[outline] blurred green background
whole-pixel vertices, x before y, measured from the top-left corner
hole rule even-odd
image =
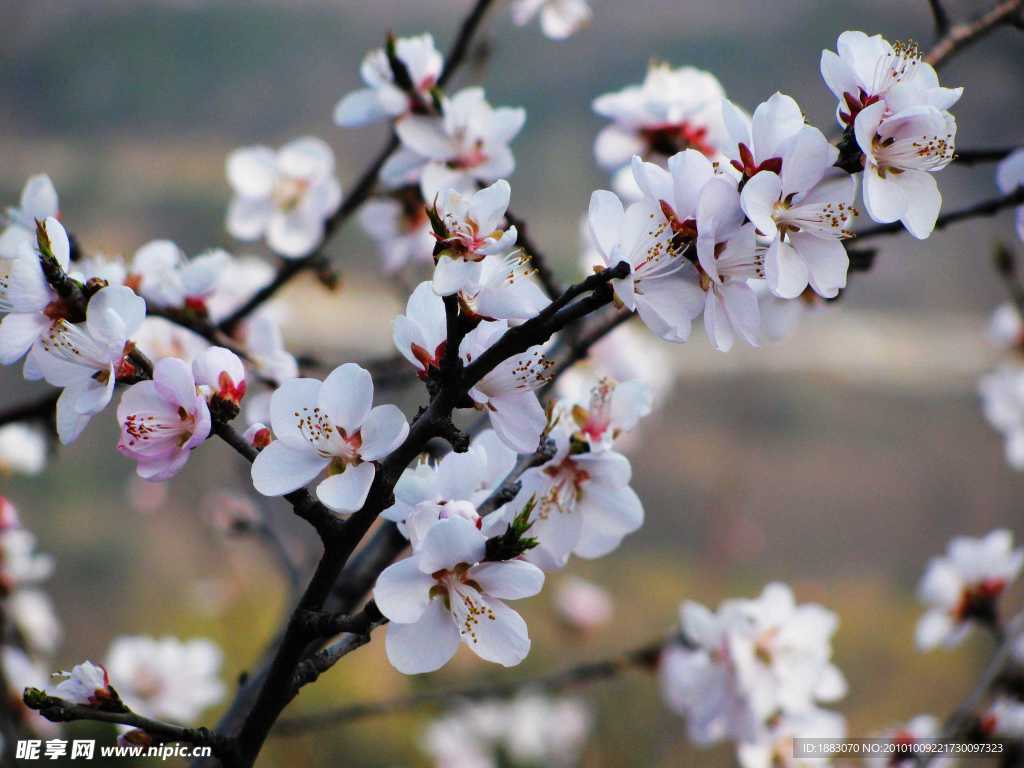
[[[632,645],[667,629],[683,597],[714,604],[731,595],[755,595],[767,580],[789,580],[801,600],[819,601],[842,615],[835,653],[852,686],[841,708],[858,737],[923,711],[944,715],[958,700],[989,650],[985,637],[974,637],[962,650],[921,655],[913,650],[914,590],[923,566],[953,535],[1006,526],[1021,534],[1020,498],[1024,481],[1003,462],[1001,438],[981,419],[975,380],[998,359],[983,337],[988,314],[1005,296],[988,258],[996,239],[1013,239],[1010,213],[914,241],[907,236],[885,239],[874,270],[855,277],[841,303],[806,319],[798,333],[778,346],[716,354],[698,331],[691,343],[668,350],[679,382],[631,455],[648,523],[615,554],[595,563],[572,562],[570,569],[607,587],[616,597],[616,623],[583,642],[556,629],[551,590],[524,605],[535,647],[523,668],[501,672],[462,652],[448,670],[427,679],[405,679],[389,668],[376,641],[301,695],[292,712],[479,678],[509,679]],[[349,185],[385,138],[384,127],[342,131],[330,121],[336,99],[358,85],[358,61],[387,33],[431,32],[445,46],[470,0],[302,1],[0,0],[0,111],[1,201],[14,204],[27,175],[46,171],[58,186],[64,220],[91,250],[130,254],[149,238],[171,237],[191,253],[216,244],[249,254],[229,241],[221,225],[229,194],[222,167],[226,152],[243,143],[279,144],[297,135],[316,134],[334,146],[342,185]],[[778,89],[793,95],[821,129],[832,131],[834,101],[818,75],[819,54],[846,28],[929,42],[932,34],[926,0],[715,0],[593,0],[594,23],[564,44],[546,40],[534,25],[518,30],[501,2],[486,26],[487,63],[463,69],[459,83],[484,81],[493,104],[526,106],[529,120],[514,147],[513,205],[566,279],[576,272],[579,218],[593,189],[610,183],[593,161],[592,143],[603,122],[588,107],[594,96],[641,80],[651,57],[710,69],[735,101],[750,108]],[[59,568],[49,584],[67,633],[53,669],[102,655],[114,635],[130,633],[212,636],[226,648],[228,681],[245,669],[275,627],[286,597],[283,581],[260,543],[214,534],[203,513],[210,491],[248,486],[244,463],[219,443],[202,448],[152,512],[133,508],[132,466],[115,453],[112,407],[39,478],[0,481]],[[289,289],[292,349],[343,362],[390,354],[390,318],[400,306],[400,291],[377,275],[377,252],[352,221],[329,248],[345,280],[336,294],[301,281]],[[662,707],[653,679],[640,674],[587,691],[598,715],[585,766],[730,765],[730,747],[700,753],[685,745],[683,724]],[[1024,141],[1024,35],[1003,29],[952,61],[941,78],[967,89],[956,110],[961,148]],[[378,719],[300,739],[271,740],[260,765],[422,765],[416,744],[427,713]],[[939,176],[947,208],[994,194],[993,168],[951,168]],[[317,547],[276,501],[271,514],[299,554],[315,556]],[[0,372],[3,406],[39,393],[10,369]],[[415,385],[396,397],[411,414],[424,395]],[[954,13],[974,13],[983,2],[953,2]]]

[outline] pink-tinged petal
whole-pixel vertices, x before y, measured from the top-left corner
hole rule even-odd
[[[154,365],[153,380],[157,392],[166,400],[188,411],[192,410],[196,396],[196,387],[191,368],[184,362],[177,358],[166,357],[160,360]]]
[[[741,193],[740,199],[743,211],[755,226],[760,234],[772,239],[776,238],[778,234],[778,228],[773,216],[776,205],[782,197],[782,181],[778,175],[769,171],[761,171],[748,180]]]
[[[257,240],[262,237],[273,213],[273,202],[268,198],[247,198],[239,197],[233,199],[227,209],[227,219],[224,225],[231,237],[241,240]]]
[[[471,578],[477,583],[488,596],[501,599],[518,599],[530,597],[540,593],[545,579],[543,571],[528,562],[517,560],[482,563],[470,569]]]
[[[434,350],[430,350],[420,326],[406,315],[397,315],[392,322],[392,336],[396,349],[412,364],[420,370],[425,370],[424,364],[416,355],[413,350],[414,345],[428,351],[432,356]]]
[[[0,364],[7,365],[14,363],[27,353],[31,347],[50,326],[50,322],[44,315],[36,313],[27,314],[10,314],[0,319]]]
[[[822,298],[834,298],[840,289],[846,287],[849,258],[843,243],[837,240],[816,238],[812,235],[801,233],[790,234],[791,241],[808,267],[810,285]]]
[[[333,371],[324,381],[319,394],[318,405],[334,425],[351,435],[362,426],[371,409],[374,389],[371,374],[360,366],[353,363],[346,363]]]
[[[362,443],[359,451],[362,458],[367,461],[373,461],[381,459],[388,455],[404,441],[409,431],[409,425],[402,411],[395,405],[387,404],[372,408],[361,428]]]
[[[318,406],[319,396],[322,384],[319,380],[308,378],[295,378],[284,381],[278,389],[273,392],[270,403],[270,420],[275,437],[294,449],[308,449],[311,445],[298,425],[311,417]]]
[[[422,572],[429,574],[440,570],[451,569],[462,563],[475,564],[484,557],[486,537],[469,521],[459,516],[442,520],[429,529],[419,550],[419,567]]]
[[[931,173],[909,170],[896,177],[895,181],[903,191],[907,201],[907,207],[900,219],[911,235],[918,239],[927,239],[934,229],[941,206],[942,199],[935,178]]]
[[[451,660],[459,646],[459,632],[441,599],[432,601],[419,621],[413,624],[392,623],[388,625],[385,643],[386,654],[390,663],[402,674],[421,674],[438,670]]]
[[[864,174],[863,197],[865,208],[868,214],[874,221],[882,223],[889,223],[900,219],[906,214],[909,202],[901,185],[896,181],[894,176],[890,174],[883,178],[870,167]]]
[[[280,440],[274,440],[258,454],[251,468],[251,478],[255,489],[264,496],[280,496],[291,492],[306,485],[318,476],[327,466],[329,462],[312,450],[295,450]]]
[[[137,464],[136,472],[139,477],[150,482],[158,482],[167,480],[178,474],[184,468],[189,456],[189,451],[182,451],[169,458],[160,460],[148,461],[141,461]]]
[[[382,120],[391,116],[374,89],[360,89],[346,95],[336,106],[334,112],[334,122],[341,127],[361,127]]]
[[[386,568],[377,579],[373,592],[374,600],[381,613],[391,621],[406,624],[415,623],[422,617],[430,602],[430,591],[436,582],[431,575],[424,573],[418,568],[416,555],[404,559]]]
[[[788,242],[781,238],[777,238],[770,246],[765,255],[765,276],[773,293],[781,298],[790,299],[795,298],[801,294],[807,286],[809,277],[808,268],[800,253]]]
[[[250,146],[237,149],[230,153],[226,161],[226,172],[228,183],[238,195],[249,198],[268,198],[272,194],[277,176],[276,165],[276,153],[267,146]]]
[[[588,224],[592,235],[605,260],[606,266],[615,266],[611,263],[612,255],[619,240],[620,232],[624,215],[624,207],[616,194],[606,190],[597,190],[592,193],[588,214]]]
[[[342,513],[350,513],[358,511],[364,504],[375,476],[375,465],[369,462],[365,462],[361,464],[347,466],[345,471],[327,478],[318,485],[316,492],[318,499],[331,510]]]
[[[534,393],[516,391],[491,397],[488,410],[492,427],[508,446],[520,453],[533,453],[537,448],[541,434],[546,426],[546,416],[543,409]]]
[[[91,414],[80,414],[76,408],[77,393],[74,389],[66,388],[58,399],[56,407],[56,415],[55,420],[59,441],[64,445],[68,445],[77,439],[89,422]]]
[[[168,421],[172,422],[179,417],[176,407],[159,394],[153,381],[142,381],[129,387],[122,396],[116,412],[117,420],[122,423],[131,415],[143,413],[156,415],[162,421]]]
[[[484,612],[472,628],[472,634],[462,631],[462,641],[481,658],[508,667],[516,666],[524,660],[529,652],[531,644],[526,623],[519,614],[499,600],[481,596]],[[457,604],[458,598],[453,596],[453,607]]]

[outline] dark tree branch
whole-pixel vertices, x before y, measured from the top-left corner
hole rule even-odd
[[[1012,23],[1021,9],[1024,0],[1001,0],[986,12],[972,20],[958,23],[951,28],[931,49],[923,59],[937,69],[944,64],[954,55],[969,45],[976,42],[1002,24]]]
[[[970,165],[993,162],[999,162],[1021,147],[1011,147],[988,148],[976,149],[957,149],[954,159],[955,164]]]
[[[530,236],[527,223],[521,218],[515,215],[511,210],[507,210],[505,216],[509,225],[517,227],[518,243],[529,256],[533,267],[542,286],[549,297],[554,298],[562,292],[562,288],[552,272],[547,259],[535,242]]]
[[[16,405],[0,413],[0,426],[18,422],[49,422],[53,416],[59,392],[54,392],[32,401]]]
[[[39,689],[29,688],[24,691],[23,701],[30,709],[38,711],[41,716],[54,723],[71,722],[80,720],[126,725],[139,729],[161,741],[186,743],[202,746],[209,746],[214,754],[221,755],[231,751],[231,741],[216,734],[204,727],[189,728],[141,716],[130,711],[117,712],[104,710],[72,703],[59,698],[49,696]]]
[[[942,229],[952,224],[969,219],[992,216],[1005,209],[1024,204],[1024,186],[1012,193],[980,202],[962,209],[951,211],[939,216],[936,222],[935,229]],[[853,242],[858,243],[866,239],[882,235],[897,234],[905,230],[900,221],[876,225],[857,233],[856,238]]]
[[[459,688],[429,691],[389,700],[346,706],[310,715],[283,720],[275,731],[276,735],[291,736],[361,718],[391,714],[426,706],[449,707],[471,702],[512,697],[526,691],[555,692],[612,678],[630,669],[649,669],[655,666],[663,649],[683,639],[674,635],[603,660],[584,663],[539,677]]]
[[[928,0],[930,10],[933,16],[936,38],[941,39],[948,33],[950,26],[950,18],[942,0]]]

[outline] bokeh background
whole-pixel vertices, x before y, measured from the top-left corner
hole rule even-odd
[[[807,319],[795,335],[777,346],[716,354],[698,331],[691,343],[668,350],[678,383],[632,453],[635,486],[646,504],[647,524],[611,557],[568,569],[604,585],[616,598],[615,624],[583,641],[557,628],[550,590],[525,605],[535,649],[522,668],[504,672],[463,653],[443,674],[408,680],[387,667],[379,641],[335,669],[292,706],[294,712],[469,680],[510,679],[629,646],[668,628],[683,597],[714,604],[731,595],[754,595],[770,580],[790,581],[801,600],[817,600],[841,613],[835,656],[852,684],[842,709],[854,735],[865,735],[919,712],[946,713],[959,700],[990,648],[981,636],[954,652],[914,652],[915,590],[924,563],[952,537],[1007,526],[1020,535],[1023,479],[1004,464],[1001,439],[982,421],[975,382],[998,358],[983,337],[988,314],[1005,296],[989,259],[994,242],[1013,239],[1010,213],[914,241],[905,236],[884,239],[874,270],[855,276],[841,302]],[[90,249],[127,255],[155,236],[175,239],[189,254],[217,244],[244,254],[261,251],[229,242],[221,223],[229,196],[222,165],[231,148],[314,133],[334,146],[342,185],[349,184],[385,139],[383,127],[341,131],[330,120],[335,101],[358,84],[358,62],[385,34],[430,31],[446,46],[470,0],[277,1],[0,0],[0,202],[14,204],[28,174],[46,171],[59,188],[63,218]],[[831,130],[835,102],[818,75],[819,52],[847,28],[930,42],[931,21],[925,0],[630,0],[595,0],[593,25],[563,44],[546,40],[535,26],[515,28],[501,2],[486,27],[486,60],[462,71],[459,83],[485,82],[492,104],[526,106],[529,120],[514,144],[513,204],[564,279],[577,272],[579,218],[593,189],[609,185],[593,161],[592,143],[603,121],[589,110],[593,96],[640,81],[651,57],[710,69],[736,102],[751,108],[777,89],[795,96],[813,123]],[[288,597],[284,581],[260,541],[217,534],[205,521],[211,493],[247,487],[246,465],[223,446],[211,441],[164,491],[139,490],[131,464],[114,453],[116,431],[111,408],[37,479],[0,478],[0,493],[10,496],[59,566],[49,586],[66,629],[54,669],[103,654],[113,636],[126,633],[209,636],[224,646],[229,685],[254,657],[274,628]],[[292,307],[286,329],[294,349],[341,362],[389,355],[391,317],[401,306],[400,290],[379,275],[377,254],[353,220],[328,249],[344,278],[337,293],[299,280],[286,293]],[[638,674],[585,691],[597,714],[585,766],[730,765],[730,746],[700,753],[686,745],[682,723],[662,707],[653,679]],[[954,59],[942,73],[945,84],[967,86],[956,109],[961,148],[1024,141],[1024,35],[1008,28]],[[416,745],[429,712],[372,720],[299,739],[271,739],[261,766],[387,766],[424,764]],[[992,167],[944,170],[939,179],[948,208],[995,194]],[[298,556],[315,556],[317,549],[283,504],[272,503],[270,513]],[[39,394],[11,369],[0,371],[0,407]],[[413,412],[424,395],[415,385],[392,396]],[[983,2],[948,3],[955,13],[975,12]]]

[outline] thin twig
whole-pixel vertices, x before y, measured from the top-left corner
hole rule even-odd
[[[222,754],[230,750],[230,740],[216,734],[204,727],[190,728],[165,722],[142,716],[130,711],[107,711],[88,706],[80,705],[55,697],[49,696],[39,689],[29,688],[24,691],[23,701],[30,709],[38,711],[40,715],[51,722],[57,723],[77,721],[91,721],[125,725],[139,729],[161,741],[186,743],[202,746],[209,746],[214,754]]]
[[[1016,15],[1021,9],[1024,0],[1002,0],[989,10],[973,20],[962,22],[951,27],[948,31],[931,49],[925,57],[926,62],[937,68],[943,65],[956,53],[985,36],[1001,24],[1013,22]]]
[[[933,16],[936,38],[941,39],[948,33],[950,26],[950,18],[942,0],[928,0],[930,10]]]
[[[992,216],[1005,209],[1024,204],[1024,186],[1010,194],[986,200],[939,216],[935,225],[935,229],[942,229],[952,224],[969,219]],[[897,234],[904,230],[903,224],[898,221],[876,225],[857,233],[854,242],[858,243],[866,239],[882,235]]]
[[[530,236],[527,223],[521,218],[515,215],[511,210],[506,210],[505,217],[509,224],[516,227],[518,235],[517,239],[519,244],[529,256],[533,267],[542,286],[549,297],[554,298],[562,292],[562,288],[552,271],[545,256],[536,243]]]
[[[48,422],[53,416],[60,392],[51,393],[32,401],[16,405],[0,413],[0,426],[20,422]]]
[[[476,701],[509,698],[526,691],[553,692],[612,678],[630,669],[637,668],[646,669],[655,666],[663,649],[671,644],[682,642],[677,634],[603,660],[583,663],[539,677],[458,688],[428,691],[394,699],[346,706],[314,714],[282,720],[274,731],[275,735],[291,736],[357,719],[403,712],[426,706],[445,708]]]
[[[954,159],[955,163],[963,165],[970,165],[993,162],[1000,162],[1012,153],[1021,148],[1016,146],[1009,147],[988,148],[976,149],[957,149]]]

